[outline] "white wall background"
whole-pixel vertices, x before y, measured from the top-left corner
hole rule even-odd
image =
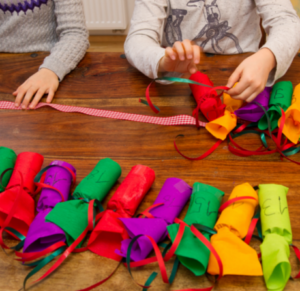
[[[132,15],[134,7],[135,0],[124,0],[126,3],[126,7],[127,21],[128,23],[127,28],[125,31],[121,31],[103,30],[90,30],[90,35],[125,35],[128,33],[130,22]],[[86,0],[82,0],[84,1]]]

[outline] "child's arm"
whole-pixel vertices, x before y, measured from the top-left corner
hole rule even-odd
[[[233,98],[240,99],[250,102],[263,90],[265,86],[272,86],[276,80],[285,74],[292,62],[300,47],[300,21],[296,13],[291,4],[290,0],[255,0],[258,14],[263,18],[263,26],[268,36],[266,44],[256,53],[243,61],[234,72],[229,79],[227,86],[232,87],[236,82],[240,82],[236,87],[229,90],[228,92]]]
[[[48,94],[47,101],[49,103],[51,102],[58,87],[59,83],[64,77],[67,74],[76,67],[76,66],[83,57],[89,45],[88,36],[88,32],[86,28],[82,2],[81,0],[54,0],[57,26],[56,31],[59,40],[51,50],[51,54],[47,57],[45,59],[38,72],[33,75],[20,86],[13,94],[17,96],[15,103],[18,107],[22,101],[22,108],[27,108],[27,107],[31,101],[30,108],[34,108],[37,104],[44,94]]]

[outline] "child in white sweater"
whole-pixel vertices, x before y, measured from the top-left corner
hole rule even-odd
[[[82,0],[0,0],[0,52],[16,53],[20,53],[42,51],[51,51],[50,55],[46,57],[38,72],[33,75],[16,89],[13,95],[16,96],[15,105],[19,106],[21,102],[24,109],[28,107],[33,109],[37,104],[44,94],[48,94],[47,103],[51,102],[59,85],[59,81],[63,80],[64,76],[74,69],[79,62],[83,57],[89,45],[88,37],[83,10]]]
[[[264,89],[266,85],[270,86],[287,71],[300,47],[300,21],[292,5],[290,0],[159,0],[136,0],[135,8],[131,24],[131,28],[125,43],[125,52],[129,62],[147,76],[151,78],[157,78],[159,74],[178,75],[185,73],[195,73],[197,69],[196,65],[200,63],[200,46],[206,52],[220,54],[238,54],[248,52],[255,52],[252,56],[248,57],[238,66],[229,79],[227,86],[231,88],[228,92],[233,98],[240,99],[250,102]],[[268,36],[266,44],[259,50],[259,45],[261,37],[260,22],[261,17],[263,26]],[[236,87],[232,88],[236,82],[240,82]]]

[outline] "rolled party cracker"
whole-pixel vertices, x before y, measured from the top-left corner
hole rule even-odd
[[[115,253],[115,249],[120,249],[122,240],[127,239],[128,235],[126,230],[120,218],[128,218],[133,216],[140,203],[151,187],[155,179],[155,172],[150,168],[142,165],[138,165],[133,167],[112,197],[108,203],[107,208],[104,213],[103,216],[94,229],[90,237],[88,244],[88,249],[99,255],[119,261],[122,257]]]
[[[53,244],[60,241],[65,242],[66,238],[64,231],[54,223],[50,222],[46,222],[45,218],[57,203],[62,202],[62,198],[58,192],[52,189],[44,188],[41,193],[37,206],[37,211],[39,212],[30,226],[24,244],[23,253],[41,251],[49,247]],[[50,168],[47,170],[44,183],[56,188],[63,196],[65,201],[67,201],[72,183],[72,174],[68,171],[72,171],[76,176],[76,169],[70,164],[63,161],[53,161]]]
[[[192,194],[192,188],[184,181],[178,178],[168,178],[165,182],[153,205],[163,203],[163,205],[154,208],[149,211],[155,218],[126,218],[120,219],[124,225],[128,233],[130,238],[122,241],[121,248],[117,253],[123,257],[127,257],[127,250],[132,238],[138,235],[150,235],[157,243],[160,241],[165,239],[167,235],[167,226],[175,221],[174,220],[180,213]],[[148,238],[144,237],[139,237],[132,247],[131,256],[131,260],[138,261],[147,257],[148,255],[154,248]]]
[[[0,147],[0,177],[4,171],[5,172],[8,169],[14,168],[17,156],[13,150],[5,147]],[[12,174],[12,171],[8,171],[3,175],[2,180],[2,186],[0,183],[0,193],[3,192],[8,183],[10,178]]]
[[[245,101],[237,99],[231,98],[231,96],[229,94],[224,92],[223,95],[223,102],[226,106],[226,110],[230,111],[228,112],[233,112],[237,110],[241,107],[243,106],[244,102]],[[238,83],[234,83],[236,84],[232,87],[234,88]]]
[[[194,84],[190,84],[191,91],[197,103],[198,108],[200,109],[202,113],[206,118],[207,120],[211,121],[216,119],[219,117],[224,115],[225,106],[222,102],[220,98],[217,97],[217,92],[211,88],[203,86],[196,85]],[[204,84],[213,87],[213,83],[212,82],[207,75],[199,71],[196,73],[191,75],[190,80]]]
[[[217,219],[218,213],[224,192],[212,186],[196,182],[193,186],[193,192],[188,210],[184,220],[190,227],[193,224],[201,224],[209,228],[213,228]],[[191,231],[188,227],[185,227],[184,233],[179,245],[177,248],[175,253],[182,264],[197,276],[205,274],[210,256],[210,252],[196,236]],[[179,224],[172,224],[167,227],[172,243],[175,239],[179,228]],[[210,234],[203,231],[203,235],[210,241]]]
[[[222,140],[225,140],[228,134],[236,127],[237,123],[237,118],[235,114],[231,113],[227,110],[225,110],[224,116],[218,118],[218,119],[211,121],[210,122],[206,124],[205,128],[215,137]]]
[[[261,107],[254,102],[256,102],[260,104],[264,107],[266,111],[269,109],[269,104],[270,96],[272,89],[272,87],[266,87],[254,100],[246,105],[239,109],[234,112],[236,116],[244,120],[252,122],[258,122],[262,117],[265,113]]]
[[[2,227],[7,216],[10,212],[18,196],[21,185],[23,185],[20,198],[17,204],[16,210],[14,212],[13,217],[7,226],[11,227],[19,232],[23,235],[26,236],[30,225],[34,219],[35,213],[35,205],[33,197],[31,196],[35,190],[34,178],[41,169],[43,162],[43,156],[37,153],[29,152],[23,152],[18,155],[16,161],[12,175],[5,191],[0,196],[0,226]]]
[[[282,81],[277,83],[273,86],[273,87],[270,99],[269,106],[268,114],[270,119],[271,125],[271,129],[272,131],[277,127],[279,118],[281,117],[281,107],[285,112],[291,104],[292,97],[293,93],[293,86],[291,82],[289,81]],[[262,115],[264,116],[259,120],[258,124],[258,128],[261,130],[265,130],[268,128],[267,117],[266,115]]]
[[[295,144],[297,144],[299,140],[300,136],[300,84],[298,84],[295,88],[292,99],[292,104],[287,110],[285,113],[285,121],[283,129],[283,134],[291,141]],[[278,120],[278,127],[280,126],[282,117]]]
[[[259,185],[259,201],[261,208],[261,219],[263,242],[260,247],[261,249],[263,270],[265,282],[268,290],[283,290],[291,274],[291,266],[289,261],[290,251],[289,246],[292,242],[292,232],[287,201],[286,196],[289,188],[280,185],[270,184],[266,184],[264,185]]]
[[[73,196],[77,198],[84,198],[89,201],[95,199],[101,202],[108,193],[111,188],[117,181],[121,174],[121,168],[119,164],[108,158],[100,160],[91,173],[81,181],[75,190]],[[64,231],[66,236],[67,244],[70,245],[75,241],[86,228],[88,224],[88,202],[81,200],[75,200],[58,203],[46,217],[46,221],[54,223]],[[77,246],[79,247],[82,245],[83,241]]]
[[[258,276],[262,275],[262,269],[257,254],[253,248],[252,248],[242,240],[247,234],[255,209],[258,204],[258,200],[245,199],[232,204],[223,210],[214,228],[218,232],[211,237],[211,243],[218,254],[223,264],[223,275],[235,275]],[[258,199],[257,194],[249,183],[245,183],[235,187],[228,200],[238,197],[249,196]],[[219,274],[219,267],[217,261],[213,255],[210,255],[210,258],[208,266],[208,273],[214,275]]]

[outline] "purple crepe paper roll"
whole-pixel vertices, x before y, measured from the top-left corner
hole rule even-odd
[[[36,252],[41,251],[49,247],[55,243],[60,241],[65,242],[66,239],[64,231],[53,223],[45,221],[45,218],[52,209],[53,208],[49,208],[37,214],[34,220],[30,226],[26,239],[25,239],[23,251],[24,253],[31,252]]]
[[[165,182],[161,190],[153,205],[160,203],[164,203],[165,204],[154,208],[149,211],[155,218],[125,218],[121,219],[131,239],[123,240],[121,244],[121,250],[116,250],[116,254],[126,257],[127,253],[127,249],[132,238],[138,235],[150,235],[157,243],[165,239],[167,235],[167,225],[172,224],[174,220],[180,213],[192,194],[192,187],[182,180],[177,178],[168,178]],[[149,240],[145,237],[140,237],[133,245],[130,258],[134,261],[138,261],[146,258],[153,248]]]
[[[252,122],[255,122],[259,121],[261,117],[265,114],[263,110],[258,105],[254,103],[254,101],[260,103],[266,110],[266,112],[269,108],[269,102],[270,96],[272,89],[272,87],[266,87],[253,101],[244,106],[244,107],[240,108],[234,112],[236,116],[244,120]]]
[[[76,174],[76,169],[70,164],[66,162],[62,161],[53,161],[50,165],[54,166],[56,165],[59,167],[52,167],[48,169],[46,173],[46,177],[44,183],[54,187],[58,189],[63,195],[67,202],[70,189],[72,182],[72,177],[68,170],[64,169],[63,166],[68,168]],[[57,203],[62,202],[61,195],[54,190],[46,188],[42,190],[37,206],[37,211],[39,212],[50,207],[53,208]]]
[[[56,243],[61,241],[65,242],[66,238],[63,230],[53,223],[45,221],[45,218],[54,207],[58,203],[62,201],[60,194],[55,191],[55,190],[44,188],[41,193],[37,206],[38,213],[31,225],[24,243],[23,252],[34,252],[41,251]],[[72,182],[72,176],[67,169],[62,167],[67,167],[76,174],[76,169],[69,163],[62,161],[54,161],[49,165],[54,166],[47,170],[44,183],[52,186],[59,190],[67,202]]]

